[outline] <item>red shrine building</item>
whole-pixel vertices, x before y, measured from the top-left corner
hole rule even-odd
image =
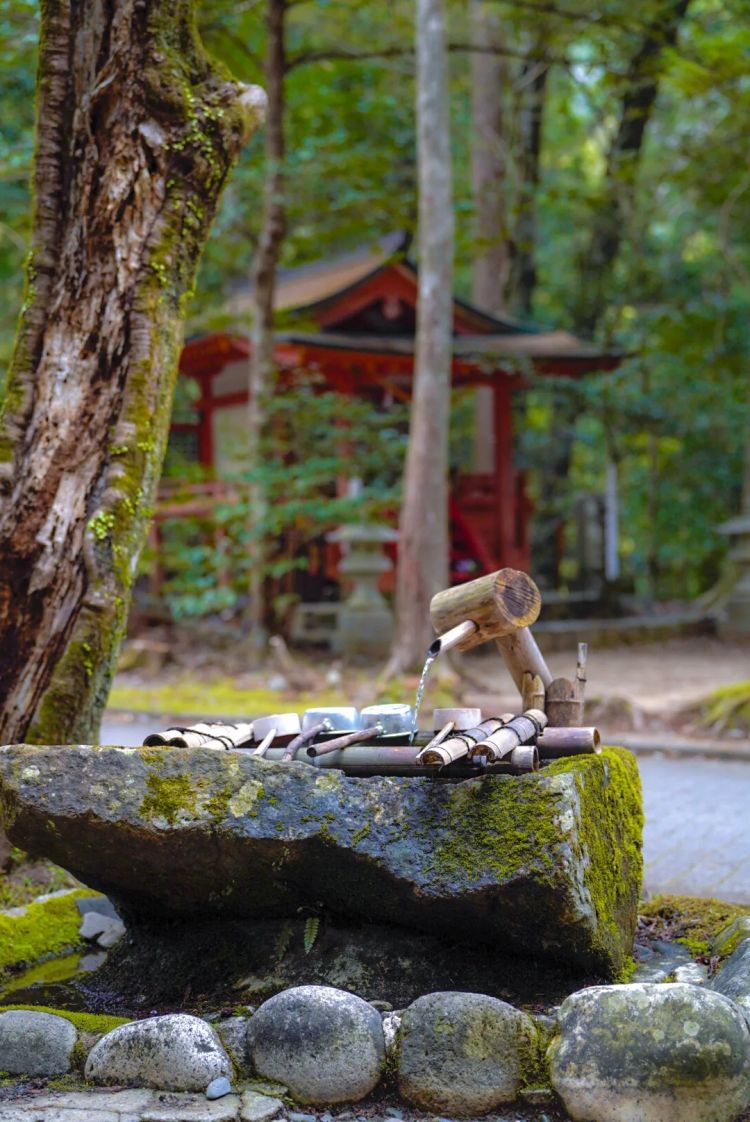
[[[449,510],[452,540],[452,580],[468,579],[504,566],[530,570],[529,521],[532,514],[524,475],[514,464],[513,397],[529,375],[576,377],[617,367],[618,357],[563,331],[543,331],[488,314],[458,297],[453,302],[453,386],[476,388],[474,464],[471,471],[452,479]],[[286,322],[304,325],[276,333],[275,355],[283,388],[284,373],[309,372],[320,383],[343,394],[365,396],[378,409],[410,398],[413,378],[418,280],[417,268],[399,248],[401,238],[382,241],[377,250],[360,250],[329,261],[282,272],[277,281],[276,306]],[[180,372],[196,380],[200,389],[194,404],[194,420],[175,426],[193,444],[198,460],[220,480],[228,468],[224,453],[241,434],[247,401],[249,339],[241,333],[215,332],[188,339],[181,356]],[[235,295],[229,308],[238,318],[249,311],[249,293]],[[161,516],[169,518],[171,508],[162,506]]]

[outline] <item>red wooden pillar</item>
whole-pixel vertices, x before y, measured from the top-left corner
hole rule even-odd
[[[201,395],[196,404],[196,408],[198,415],[198,456],[201,466],[212,468],[214,464],[213,407],[213,372],[200,377]]]
[[[515,475],[513,463],[513,424],[510,379],[498,372],[493,384],[494,426],[495,454],[494,459],[495,490],[498,507],[498,553],[501,566],[514,566],[517,560],[516,537],[516,498]]]

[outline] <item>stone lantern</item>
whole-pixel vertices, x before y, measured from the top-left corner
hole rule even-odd
[[[723,606],[719,624],[720,633],[725,636],[750,637],[750,513],[732,519],[717,527],[720,533],[730,537],[730,549],[728,557],[736,572],[736,580]]]
[[[392,563],[383,551],[383,546],[398,540],[397,532],[385,526],[374,524],[354,524],[343,527],[328,535],[328,540],[340,544],[345,554],[338,569],[342,575],[352,581],[352,588],[341,605],[332,644],[333,650],[343,655],[363,654],[374,656],[385,656],[389,651],[393,634],[393,616],[390,608],[378,587],[380,576],[392,569]]]

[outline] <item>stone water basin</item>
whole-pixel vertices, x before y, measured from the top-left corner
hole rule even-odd
[[[560,761],[536,773],[520,776],[485,776],[461,782],[383,777],[353,778],[300,763],[278,764],[234,751],[11,746],[0,749],[0,802],[5,828],[14,844],[51,859],[115,900],[127,923],[157,917],[274,920],[312,909],[356,921],[376,921],[456,941],[491,946],[610,978],[619,974],[632,947],[641,874],[642,817],[637,767],[633,757],[619,748]]]

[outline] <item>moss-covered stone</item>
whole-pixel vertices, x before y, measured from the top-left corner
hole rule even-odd
[[[134,919],[160,914],[265,917],[296,916],[301,908],[318,912],[321,904],[334,914],[395,923],[457,939],[499,945],[507,952],[542,956],[611,978],[624,970],[632,945],[641,872],[641,814],[637,767],[630,754],[617,749],[560,762],[536,774],[517,777],[488,776],[463,782],[390,778],[354,779],[299,763],[281,765],[243,754],[199,750],[11,748],[0,750],[0,796],[12,840],[45,853],[118,899]]]
[[[82,942],[78,933],[81,921],[81,916],[75,902],[77,898],[91,898],[92,892],[88,888],[66,892],[41,899],[22,908],[0,914],[0,975],[6,970],[15,969],[43,958],[61,954],[72,949]]]
[[[697,986],[680,983],[668,985],[640,983],[626,986],[596,987],[573,994],[563,1004],[559,1012],[560,1034],[551,1047],[551,1082],[573,1118],[601,1122],[664,1122],[668,1118],[685,1122],[715,1122],[737,1118],[750,1100],[750,1034],[739,1009],[728,999]]]

